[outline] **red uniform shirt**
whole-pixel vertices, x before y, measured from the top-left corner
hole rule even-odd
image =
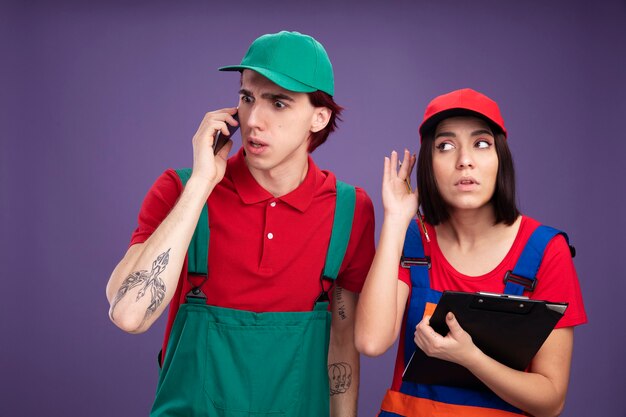
[[[320,279],[324,264],[332,227],[336,197],[335,177],[333,173],[320,170],[309,156],[307,176],[297,189],[284,196],[277,198],[261,187],[251,175],[241,150],[229,160],[224,178],[215,188],[208,199],[208,213],[210,232],[208,263],[208,279],[203,288],[209,305],[257,312],[310,311],[321,290]],[[355,212],[350,240],[336,283],[351,292],[360,292],[374,254],[374,215],[372,201],[362,189],[357,188]],[[145,242],[171,210],[183,189],[180,179],[174,170],[168,170],[159,177],[146,196],[139,215],[138,226],[131,237],[131,245]],[[170,315],[166,332],[166,341],[178,307],[191,287],[187,279],[186,261],[177,290],[170,304]]]
[[[447,261],[438,245],[435,228],[428,224],[426,226],[430,239],[430,243],[422,236],[425,254],[431,258],[431,268],[429,272],[431,288],[438,291],[449,290],[471,292],[480,291],[498,293],[505,292],[503,278],[506,272],[513,269],[533,231],[541,224],[535,220],[523,215],[519,230],[513,244],[505,257],[498,266],[486,274],[479,276],[468,276],[459,272]],[[558,235],[547,246],[536,277],[537,281],[534,292],[524,292],[524,296],[534,299],[569,303],[567,310],[556,326],[556,328],[570,327],[586,323],[587,319],[577,275],[568,246],[563,236]],[[395,368],[392,389],[399,390],[404,366],[403,361],[404,331],[400,332],[399,352]],[[399,267],[399,279],[410,286],[410,270]]]

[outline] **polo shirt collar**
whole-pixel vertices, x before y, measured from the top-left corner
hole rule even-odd
[[[318,185],[323,183],[324,174],[314,163],[312,158],[308,155],[308,170],[304,180],[296,189],[281,197],[275,197],[270,193],[258,184],[250,172],[245,161],[243,146],[229,161],[229,169],[231,173],[234,186],[242,201],[246,204],[253,204],[272,199],[280,200],[300,211],[303,212],[308,208],[312,201]]]

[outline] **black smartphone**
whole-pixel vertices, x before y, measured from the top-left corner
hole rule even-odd
[[[218,153],[222,147],[226,144],[228,140],[232,138],[233,134],[239,129],[239,125],[233,126],[227,123],[228,130],[230,135],[223,135],[221,131],[217,131],[214,139],[213,146],[214,155]],[[232,116],[238,123],[239,121],[238,114],[236,113]]]

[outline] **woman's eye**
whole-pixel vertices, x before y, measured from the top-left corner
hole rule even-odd
[[[479,140],[475,145],[476,147],[482,149],[489,148],[491,145],[491,143],[485,140]]]
[[[442,142],[436,146],[437,149],[441,151],[445,151],[453,149],[453,145],[450,143],[446,142]]]

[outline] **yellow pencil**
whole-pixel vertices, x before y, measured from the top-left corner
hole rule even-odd
[[[417,217],[417,221],[423,232],[427,242],[431,242],[424,222],[423,217],[418,208]],[[411,193],[412,189],[410,181],[410,177],[406,176],[405,181],[407,188],[408,192]]]

